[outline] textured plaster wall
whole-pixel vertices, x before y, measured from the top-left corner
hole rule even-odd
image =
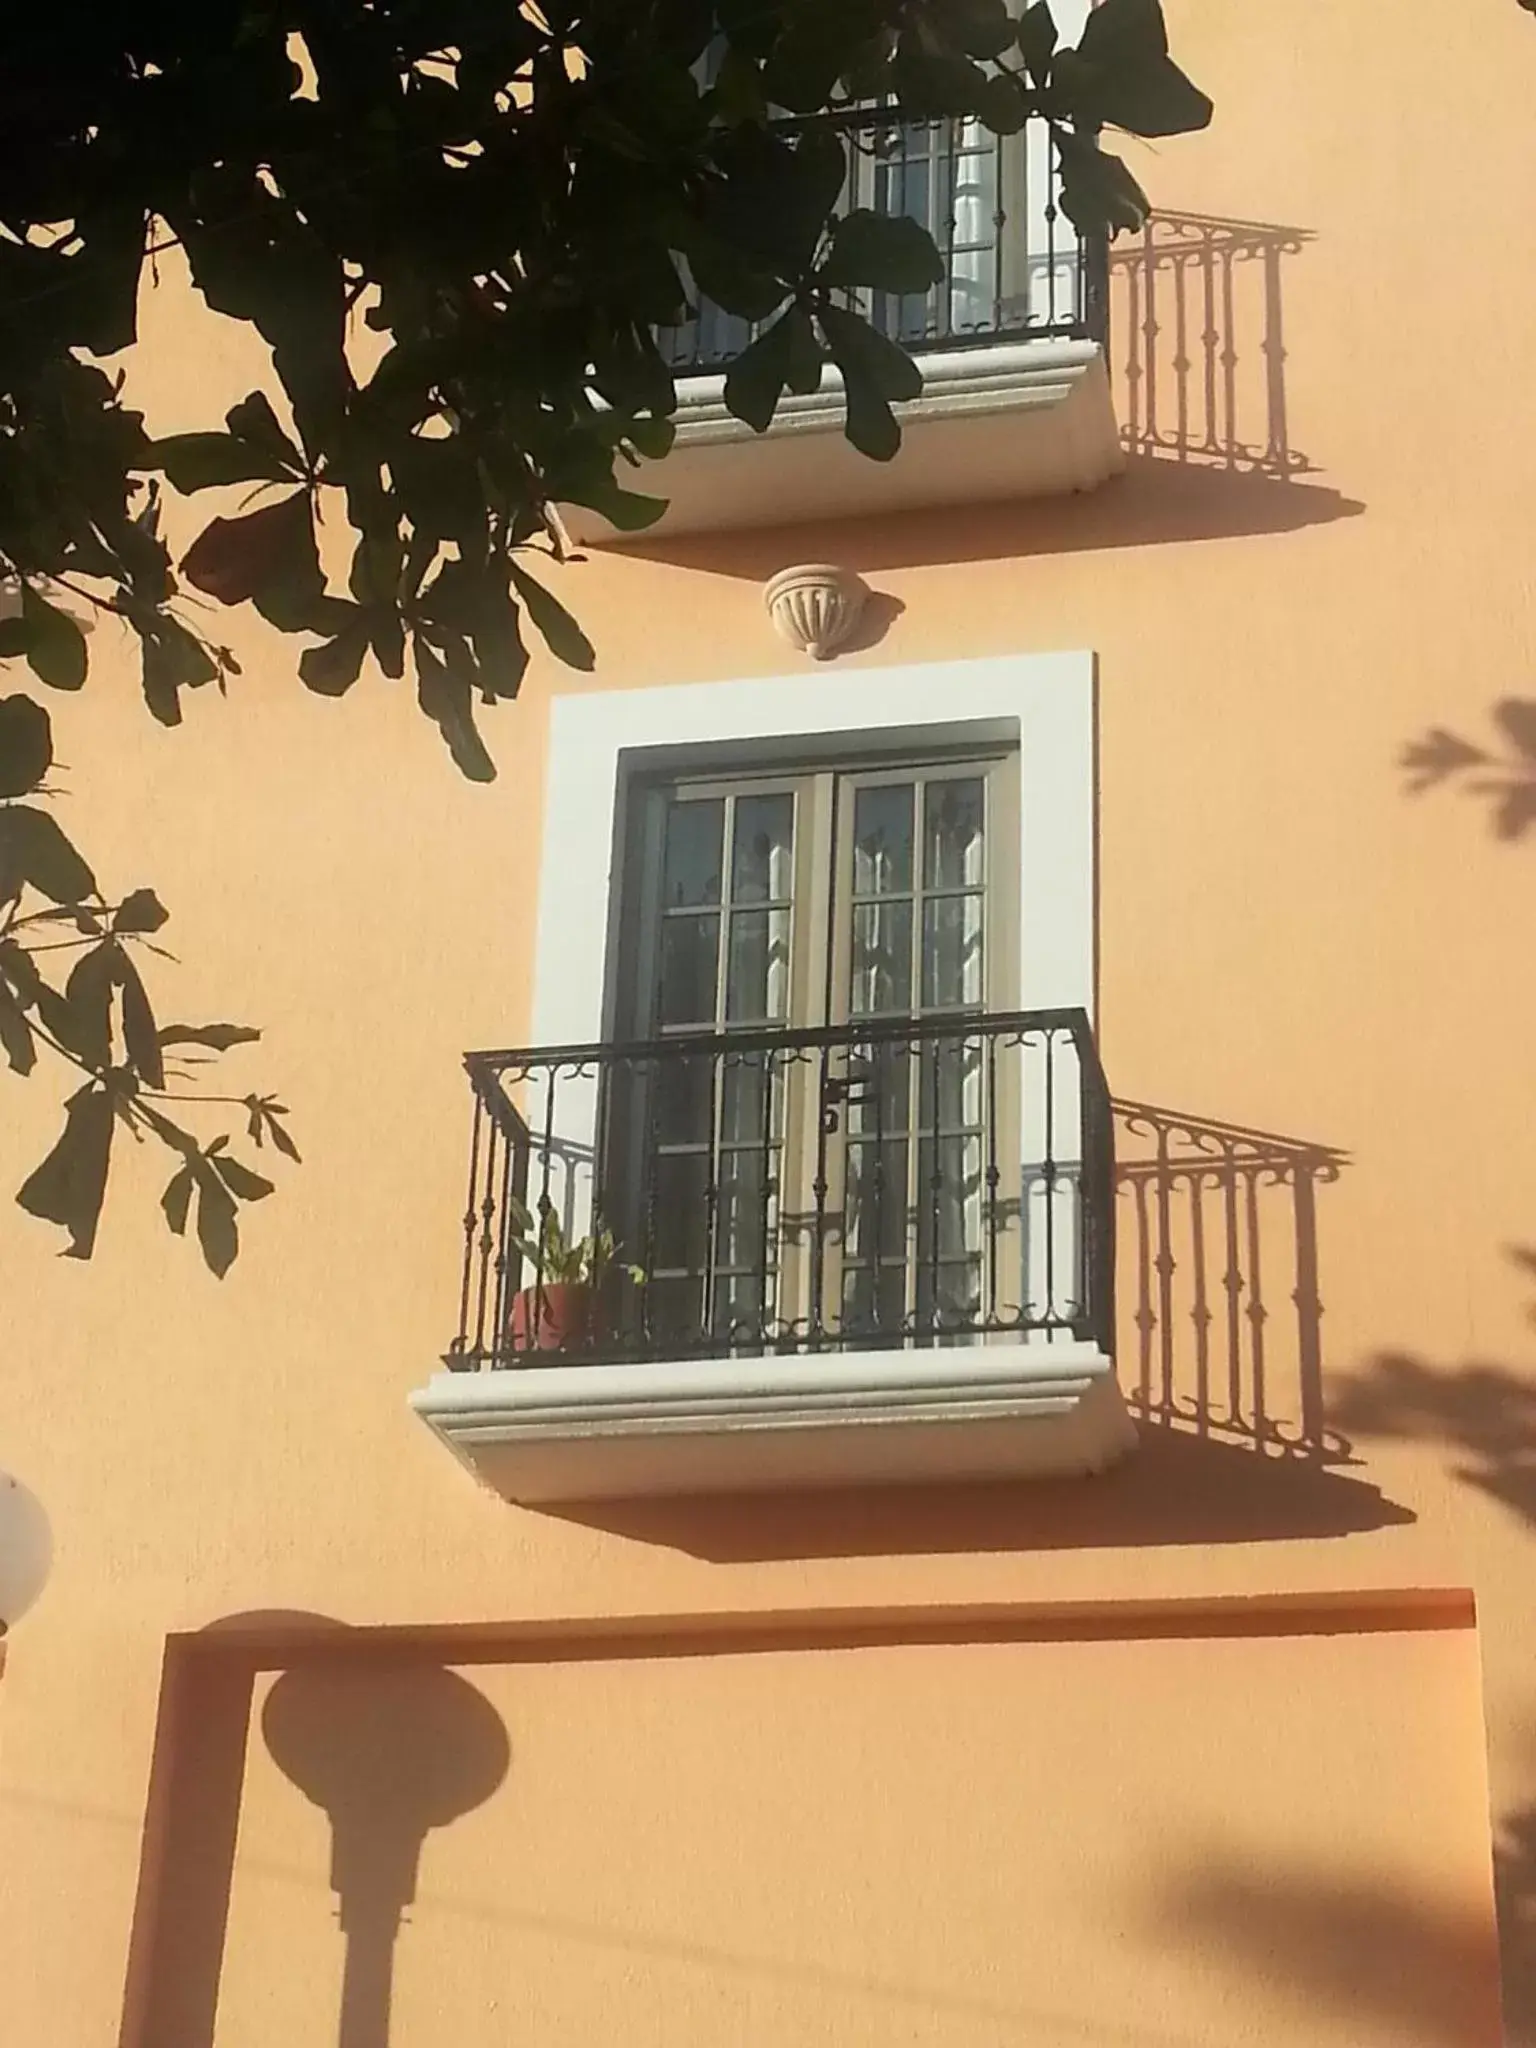
[[[506,1789],[428,1840],[420,1908],[399,1949],[399,2041],[427,2040],[433,1999],[462,2000],[482,2038],[580,2039],[632,2000],[641,2033],[665,2009],[693,2028],[874,2030],[868,1974],[964,2004],[881,2025],[1067,2040],[1065,2012],[1150,2040],[1235,2039],[1261,2010],[1286,2039],[1484,2040],[1482,1718],[1488,1733],[1512,2039],[1536,2042],[1536,1689],[1528,1658],[1536,1552],[1534,1288],[1516,1253],[1536,1239],[1529,1115],[1536,842],[1496,837],[1488,797],[1405,794],[1397,754],[1433,724],[1483,738],[1491,704],[1532,690],[1529,517],[1536,460],[1536,291],[1512,203],[1536,178],[1536,26],[1509,0],[1393,10],[1423,34],[1388,43],[1378,0],[1273,8],[1169,0],[1175,48],[1221,109],[1213,132],[1136,158],[1164,206],[1307,231],[1282,262],[1287,434],[1314,466],[1286,483],[1169,452],[1086,500],[682,545],[574,567],[567,590],[600,641],[602,688],[783,672],[757,586],[793,559],[842,559],[903,607],[868,663],[1086,646],[1100,657],[1101,1020],[1117,1091],[1343,1149],[1351,1161],[1319,1201],[1325,1366],[1357,1463],[1317,1478],[1154,1442],[1119,1478],[1031,1494],[552,1520],[483,1497],[403,1409],[446,1339],[455,1302],[465,1046],[515,1041],[526,1015],[547,699],[581,681],[537,662],[519,705],[490,721],[503,775],[490,790],[459,783],[405,691],[368,677],[343,704],[306,697],[287,651],[235,625],[247,675],[164,734],[109,655],[81,700],[55,704],[72,820],[114,885],[154,881],[174,913],[167,1013],[261,1022],[264,1044],[230,1059],[231,1082],[281,1088],[305,1152],[220,1286],[159,1225],[159,1162],[127,1156],[93,1267],[57,1261],[46,1229],[0,1209],[0,1454],[45,1498],[59,1537],[56,1577],[0,1680],[0,1963],[15,2040],[106,2046],[146,2047],[144,1945],[167,1869],[190,1913],[220,1872],[150,1790],[211,1769],[241,1825],[222,2026],[230,2043],[274,2038],[262,2001],[324,2038],[337,1965],[322,1829],[255,1747],[237,1770],[197,1686],[163,1713],[165,1637],[299,1610],[367,1629],[748,1618],[790,1640],[808,1616],[903,1617],[982,1608],[1068,1621],[1291,1600],[1448,1614],[1439,1594],[1476,1589],[1481,1715],[1468,1630],[1279,1643],[880,1653],[880,1664],[814,1659],[471,1672],[509,1732]],[[169,261],[135,377],[161,428],[252,377],[237,345],[185,344]],[[529,1913],[552,1896],[579,1919],[783,1965],[755,1979],[449,1910],[451,1899]],[[1356,1955],[1417,1957],[1443,1914],[1455,1925],[1454,2015]],[[12,1185],[50,1139],[47,1089],[6,1082],[0,1168]],[[1359,1908],[1361,1941],[1294,1954],[1280,1928],[1344,1926],[1342,1898]],[[1038,1794],[1054,1803],[1047,1849],[1002,1822]],[[1086,1973],[1088,1897],[1101,1875],[1112,1927]],[[913,1885],[967,1906],[914,1932]],[[683,1753],[676,1812],[651,1803],[672,1742]],[[808,1829],[825,1812],[827,1867],[802,1881]],[[758,1770],[730,1732],[745,1712],[764,1730]],[[1062,1889],[1043,1922],[1024,1915],[1046,1872]],[[545,2004],[512,2011],[510,1960]],[[729,1865],[726,1832],[760,1846]]]

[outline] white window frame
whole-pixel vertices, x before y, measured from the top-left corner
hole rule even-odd
[[[1094,1017],[1096,989],[1096,663],[1091,651],[1075,651],[564,695],[551,702],[529,1043],[548,1046],[599,1041],[611,1033],[616,991],[609,985],[624,842],[622,793],[630,771],[685,760],[689,750],[728,745],[791,761],[813,750],[817,741],[851,736],[915,753],[927,745],[969,737],[1017,746],[1019,762],[1019,997],[1021,1009],[1081,1008]]]

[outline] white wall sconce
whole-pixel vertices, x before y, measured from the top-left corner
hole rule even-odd
[[[793,647],[817,660],[827,660],[848,642],[858,625],[869,591],[857,574],[834,565],[812,564],[789,567],[777,574],[765,585],[764,602],[776,629]]]
[[[24,1616],[42,1592],[51,1568],[53,1550],[51,1530],[47,1514],[37,1496],[13,1476],[0,1471],[0,1639]]]

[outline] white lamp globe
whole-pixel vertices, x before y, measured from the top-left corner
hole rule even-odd
[[[0,1470],[0,1636],[17,1623],[40,1595],[51,1568],[53,1546],[49,1520],[41,1503],[33,1492],[11,1475]]]

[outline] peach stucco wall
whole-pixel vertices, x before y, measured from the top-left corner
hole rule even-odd
[[[261,1022],[264,1044],[230,1057],[231,1079],[281,1088],[304,1151],[219,1285],[160,1226],[158,1163],[125,1156],[95,1264],[58,1262],[49,1232],[4,1207],[0,1454],[47,1502],[58,1564],[0,1679],[0,1966],[7,2040],[98,2048],[236,2048],[335,2035],[341,1993],[327,1822],[294,1785],[349,1751],[348,1722],[415,1684],[413,1772],[444,1688],[479,1730],[486,1784],[435,1788],[466,1809],[430,1833],[395,1962],[393,2048],[610,2038],[965,2042],[1490,2042],[1489,1839],[1501,1854],[1507,2029],[1536,2045],[1536,1423],[1530,1073],[1536,844],[1496,838],[1486,795],[1406,796],[1396,756],[1431,725],[1483,739],[1492,703],[1531,691],[1530,507],[1536,500],[1536,280],[1520,246],[1519,201],[1536,186],[1536,24],[1509,0],[1455,10],[1368,0],[1168,0],[1174,46],[1219,104],[1214,130],[1138,161],[1162,207],[1269,227],[1284,326],[1288,481],[1165,450],[1092,497],[595,555],[565,579],[601,650],[598,688],[785,672],[758,586],[792,560],[842,560],[902,607],[859,664],[1090,647],[1100,662],[1101,1045],[1116,1092],[1348,1154],[1317,1200],[1324,1363],[1353,1464],[1289,1463],[1156,1430],[1123,1472],[1089,1484],[555,1519],[483,1495],[405,1411],[452,1322],[466,1046],[515,1042],[526,1018],[547,702],[583,681],[537,662],[520,703],[487,719],[503,774],[489,790],[460,783],[404,691],[368,677],[343,704],[307,697],[286,650],[244,632],[245,678],[162,733],[108,651],[83,698],[55,704],[72,819],[112,883],[154,882],[173,911],[169,1010]],[[240,348],[182,344],[169,263],[136,376],[158,426],[179,425],[186,392],[245,388]],[[13,1184],[49,1138],[56,1108],[37,1081],[6,1082],[0,1168]],[[282,1685],[301,1696],[287,1736],[246,1731]],[[1245,405],[1266,399],[1250,327],[1240,347]],[[312,1665],[313,1616],[353,1632]]]

